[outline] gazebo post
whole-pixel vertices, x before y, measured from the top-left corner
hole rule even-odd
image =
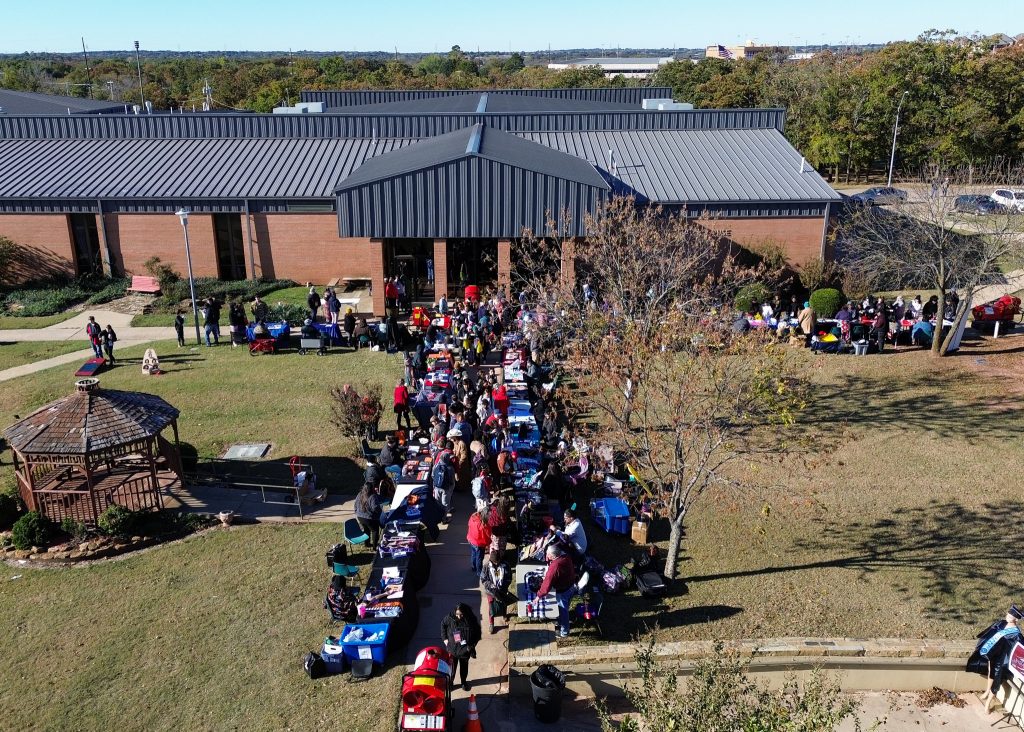
[[[88,454],[85,454],[82,461],[86,478],[86,486],[89,493],[89,497],[92,509],[93,522],[97,522],[101,514],[99,509],[95,492],[93,486],[93,476]]]
[[[155,493],[158,511],[163,509],[161,492],[157,473],[153,447],[154,443],[157,438],[150,438],[147,442],[147,455],[150,471],[152,486]]]

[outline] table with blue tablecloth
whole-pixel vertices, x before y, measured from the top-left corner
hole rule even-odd
[[[269,333],[275,340],[278,348],[286,347],[289,343],[290,333],[288,322],[272,322],[264,323]],[[247,326],[246,331],[247,337],[250,342],[255,340],[254,330],[255,324]]]
[[[337,323],[317,323],[316,326],[322,337],[328,339],[330,345],[335,346],[340,346],[343,340],[341,331]]]

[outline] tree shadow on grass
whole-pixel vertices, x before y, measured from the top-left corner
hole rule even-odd
[[[950,381],[931,373],[894,373],[885,379],[870,379],[856,375],[847,375],[840,385],[821,385],[814,387],[811,405],[800,417],[799,424],[835,426],[839,422],[860,429],[901,427],[909,432],[925,433],[930,432],[940,437],[960,439],[972,444],[995,437],[1003,438],[1015,428],[1016,414],[1014,405],[998,403],[995,396],[965,395],[961,392],[950,393]],[[829,429],[820,435],[828,440],[830,433],[836,439],[838,431]],[[973,380],[967,376],[957,376],[958,381]]]
[[[845,524],[830,522],[813,537],[796,542],[797,550],[814,555],[835,555],[839,549],[842,556],[805,563],[689,577],[687,582],[699,582],[831,568],[850,570],[861,579],[874,576],[890,581],[903,601],[920,609],[926,618],[976,623],[992,614],[993,610],[1020,592],[1020,578],[1024,564],[1019,558],[1019,522],[1024,513],[1024,501],[1004,500],[972,508],[953,501],[934,500],[925,506],[903,510],[891,518]]]

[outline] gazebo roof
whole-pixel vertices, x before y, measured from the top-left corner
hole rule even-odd
[[[100,389],[98,379],[84,379],[76,383],[76,392],[45,406],[4,430],[4,434],[11,446],[20,453],[40,455],[87,455],[124,445],[129,445],[155,436],[179,417],[179,411],[159,397],[145,393]]]

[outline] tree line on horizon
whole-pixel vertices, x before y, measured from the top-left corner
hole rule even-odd
[[[297,102],[301,90],[379,88],[428,89],[539,88],[652,85],[672,87],[674,99],[702,108],[784,107],[787,111],[786,136],[814,167],[835,182],[858,180],[887,167],[897,108],[902,98],[897,169],[917,174],[931,165],[982,165],[990,170],[993,161],[1018,162],[1024,155],[1024,43],[997,49],[983,41],[965,43],[951,32],[929,31],[913,41],[892,43],[876,51],[855,53],[822,52],[807,60],[787,61],[785,49],[774,49],[745,60],[704,59],[696,63],[686,60],[670,62],[647,80],[606,78],[598,67],[553,71],[542,65],[528,65],[520,53],[477,60],[455,45],[448,54],[429,54],[414,64],[393,59],[287,55],[271,58],[145,58],[142,62],[145,98],[158,109],[202,109],[204,83],[211,85],[214,108],[268,112],[278,105]],[[0,59],[0,87],[86,97],[91,83],[92,97],[134,104],[139,102],[138,76],[133,58],[98,58],[87,69],[83,59]]]

